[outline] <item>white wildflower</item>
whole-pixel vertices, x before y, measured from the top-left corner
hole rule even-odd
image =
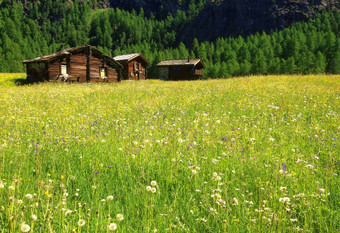
[[[65,216],[68,216],[73,213],[72,212],[71,210],[67,210],[65,213]]]
[[[157,186],[157,182],[155,181],[151,181],[151,186]]]
[[[108,230],[110,231],[114,231],[117,230],[117,225],[114,223],[110,223],[108,226]]]
[[[116,218],[117,218],[118,221],[122,221],[124,218],[122,214],[117,214]]]
[[[287,188],[285,187],[280,187],[280,191],[284,192],[284,190],[285,192]]]
[[[78,226],[80,227],[84,226],[86,222],[84,221],[86,220],[80,219],[78,222]]]
[[[285,198],[280,198],[279,201],[280,202],[289,204],[290,200],[290,198],[288,197],[283,197]]]
[[[326,192],[325,191],[325,189],[321,188],[319,188],[319,191],[322,193]]]
[[[237,199],[235,198],[233,198],[233,205],[238,205],[239,203]]]
[[[32,215],[31,218],[31,219],[33,222],[37,220],[37,216],[36,215]]]
[[[20,225],[22,226],[20,228],[22,232],[29,232],[30,230],[30,226],[24,223]]]

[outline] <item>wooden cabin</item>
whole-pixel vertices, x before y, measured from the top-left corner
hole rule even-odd
[[[147,78],[146,71],[146,67],[150,64],[145,57],[144,57],[139,53],[133,53],[135,54],[130,54],[115,56],[113,59],[119,63],[123,66],[123,69],[122,74],[123,80],[146,80]]]
[[[193,59],[187,58],[189,59],[181,60],[165,60],[156,65],[159,69],[159,78],[163,80],[174,80],[176,81],[181,80],[197,80],[201,78],[204,74],[202,70],[200,70],[205,68],[204,64],[201,59]]]
[[[81,82],[79,83],[88,82],[116,82],[120,81],[122,72],[122,66],[109,56],[107,56],[97,49],[89,45],[78,47],[65,49],[56,53],[29,60],[23,61],[27,69],[27,78],[28,82],[38,82],[47,81],[56,82],[60,81],[69,82]]]

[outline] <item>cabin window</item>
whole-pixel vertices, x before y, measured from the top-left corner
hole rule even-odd
[[[100,76],[103,77],[107,77],[107,69],[105,67],[101,67],[100,70]]]
[[[67,73],[67,65],[66,64],[62,64],[61,67],[61,74],[66,75]]]
[[[137,64],[134,66],[136,66],[136,70],[140,69],[139,68],[139,63],[135,63]]]

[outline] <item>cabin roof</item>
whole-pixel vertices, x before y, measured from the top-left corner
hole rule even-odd
[[[124,61],[128,62],[136,58],[140,57],[146,64],[150,64],[146,58],[139,53],[134,53],[130,54],[120,55],[113,57],[113,59],[119,62],[120,61]]]
[[[121,67],[121,64],[117,63],[114,59],[109,56],[106,55],[102,52],[94,47],[90,45],[84,45],[86,46],[81,46],[77,47],[69,48],[59,51],[55,53],[39,57],[28,60],[24,60],[23,62],[24,64],[31,63],[49,62],[60,57],[66,56],[68,55],[82,51],[86,51],[86,49],[90,49],[93,55],[96,55],[106,59],[105,60],[116,64],[117,65]]]
[[[156,65],[158,66],[201,66],[201,68],[205,68],[204,64],[201,59],[182,59],[180,60],[167,60],[161,61],[161,62]]]

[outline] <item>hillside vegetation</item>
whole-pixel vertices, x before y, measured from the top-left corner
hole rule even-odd
[[[157,77],[156,64],[163,59],[175,59],[191,57],[201,57],[207,67],[206,78],[238,76],[251,74],[316,73],[340,73],[340,46],[339,27],[340,17],[338,11],[324,12],[304,23],[297,23],[286,29],[269,33],[261,32],[245,37],[230,37],[220,38],[211,42],[194,39],[185,45],[183,35],[190,31],[187,27],[208,6],[204,0],[189,4],[187,0],[174,14],[168,14],[163,17],[156,17],[152,14],[145,14],[143,9],[128,11],[112,8],[110,4],[104,1],[54,1],[49,0],[41,1],[24,1],[2,0],[0,10],[0,72],[23,72],[25,67],[21,64],[21,60],[37,57],[58,51],[65,48],[88,44],[94,45],[104,52],[113,56],[118,54],[140,52],[152,63],[148,70],[149,78]],[[211,35],[208,31],[202,30],[203,33]]]
[[[104,232],[118,228],[118,232],[285,232],[337,232],[340,228],[340,218],[339,111],[340,76],[326,75],[314,76],[272,76],[189,82],[166,82],[150,80],[143,82],[124,82],[117,84],[79,84],[69,85],[48,83],[36,85],[11,87],[0,87],[0,224],[2,232],[18,232],[30,229],[35,232]]]

